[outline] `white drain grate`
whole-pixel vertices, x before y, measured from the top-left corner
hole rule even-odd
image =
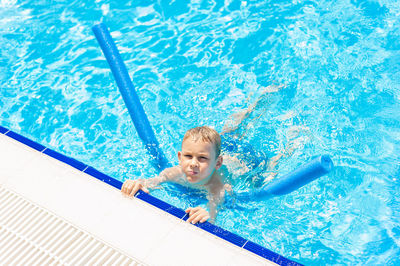
[[[55,265],[143,265],[143,263],[124,254],[113,247],[92,235],[80,229],[61,218],[0,185],[0,265],[46,265],[50,264]]]

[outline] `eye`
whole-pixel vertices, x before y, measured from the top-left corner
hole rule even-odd
[[[192,158],[192,155],[188,154],[185,154],[184,157],[190,159]]]
[[[209,160],[208,159],[208,158],[203,156],[202,155],[199,159],[203,161]]]

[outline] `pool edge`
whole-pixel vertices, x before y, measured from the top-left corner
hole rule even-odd
[[[122,185],[122,182],[111,177],[94,168],[75,159],[62,154],[46,147],[19,134],[0,125],[0,133],[5,135],[40,152],[71,166],[80,171],[85,173],[114,187],[120,189]],[[238,247],[246,250],[267,260],[275,263],[279,265],[303,265],[301,264],[286,258],[270,250],[231,232],[208,222],[193,225],[206,231]],[[141,191],[136,194],[137,198],[180,219],[186,220],[187,216],[184,211],[157,198]]]

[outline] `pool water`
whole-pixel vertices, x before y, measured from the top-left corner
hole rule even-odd
[[[86,1],[0,1],[0,124],[42,144],[86,163],[119,180],[151,177],[158,173],[149,164],[150,158],[137,135],[111,73],[91,30],[94,24],[105,22],[110,29],[130,73],[157,137],[169,161],[176,163],[181,138],[188,128],[205,124],[221,130],[227,117],[242,110],[262,96],[263,100],[238,131],[246,133],[242,141],[271,156],[295,146],[294,151],[279,162],[277,179],[318,154],[330,154],[336,166],[332,173],[290,194],[261,202],[252,202],[221,210],[216,224],[296,261],[309,265],[352,264],[395,265],[400,263],[400,192],[399,188],[400,162],[400,15],[400,1],[388,1],[195,1]],[[203,195],[182,194],[167,185],[151,194],[181,208],[205,203]],[[263,96],[262,92],[270,86],[282,86],[281,90]],[[239,181],[238,186],[247,184]]]

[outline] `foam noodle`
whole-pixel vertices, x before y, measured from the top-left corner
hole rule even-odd
[[[275,196],[278,196],[290,193],[299,188],[328,173],[332,170],[333,166],[333,162],[328,155],[322,155],[303,165],[298,168],[292,172],[280,178],[275,180],[263,187],[251,191],[241,192],[236,193],[235,196],[236,199],[241,201],[254,200],[259,200]]]
[[[161,171],[165,168],[170,166],[161,149],[142,106],[128,73],[127,69],[110,34],[105,24],[101,23],[92,27],[92,29],[105,56],[113,74],[119,89],[136,129],[139,136],[142,140],[149,153],[154,157],[156,168]]]

